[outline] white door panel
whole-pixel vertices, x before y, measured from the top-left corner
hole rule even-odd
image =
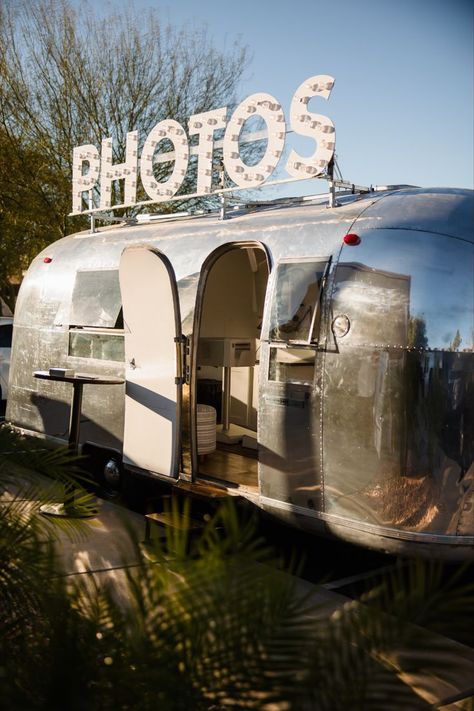
[[[123,307],[125,335],[126,383],[124,439],[124,462],[162,475],[177,476],[179,441],[179,422],[180,384],[176,383],[177,370],[177,353],[175,340],[181,330],[175,278],[171,267],[165,257],[147,246],[126,248],[122,254],[119,273]]]

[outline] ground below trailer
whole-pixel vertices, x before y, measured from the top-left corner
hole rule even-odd
[[[143,564],[143,547],[134,545],[134,538],[140,542],[144,542],[146,526],[145,516],[129,510],[111,501],[99,500],[98,516],[81,520],[77,535],[70,536],[65,529],[58,528],[54,530],[56,545],[63,567],[64,575],[72,579],[82,577],[89,580],[91,585],[102,585],[109,581],[113,582],[117,598],[126,605],[127,575],[135,568],[138,572]],[[446,658],[436,652],[440,638],[431,632],[420,629],[420,635],[424,636],[426,649],[434,650],[429,654],[430,667],[424,673],[398,673],[399,683],[408,685],[428,707],[446,711],[473,710],[474,650],[456,642],[443,639],[443,649],[448,643],[450,664],[446,664]],[[320,586],[298,577],[294,591],[298,595],[310,595],[313,601],[318,604],[318,615],[327,619],[345,605],[351,604],[351,598],[334,591],[341,581],[336,581]],[[400,651],[387,657],[384,662],[396,669],[402,661],[405,669],[408,665],[410,652]],[[0,506],[8,506],[18,495],[20,488],[10,485],[0,493]],[[32,499],[23,502],[30,514],[39,515],[39,501]],[[153,525],[150,536],[164,540],[166,535],[164,527]],[[151,555],[144,564],[151,566],[157,564]]]

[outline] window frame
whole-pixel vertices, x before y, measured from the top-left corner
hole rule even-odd
[[[317,339],[314,337],[315,325],[322,312],[322,300],[332,262],[332,255],[320,257],[291,257],[279,259],[274,269],[275,277],[272,285],[269,309],[268,327],[265,340],[270,344],[276,344],[282,347],[300,346],[317,347],[320,341],[320,329],[318,329]],[[310,263],[324,265],[320,283],[319,291],[308,331],[308,339],[293,339],[275,338],[271,333],[276,329],[272,325],[272,321],[276,300],[276,296],[279,282],[278,277],[280,267],[287,264],[306,264]]]
[[[116,329],[104,327],[70,327],[68,331],[68,357],[95,361],[115,363],[122,363],[125,361],[124,338],[125,333],[124,329]],[[75,335],[81,335],[86,336],[90,335],[91,337],[103,335],[109,336],[113,338],[120,338],[123,345],[123,358],[119,360],[107,358],[99,358],[92,356],[82,356],[71,352],[71,336]]]
[[[69,318],[69,329],[96,329],[119,330],[123,331],[123,327],[117,326],[123,309],[120,289],[118,269],[110,268],[99,268],[95,269],[80,269],[76,271],[71,298],[71,302]],[[85,298],[87,290],[83,289],[84,284],[80,279],[86,275],[91,275],[94,274],[115,274],[115,278],[116,284],[112,283],[114,287],[114,297],[118,296],[118,302],[116,298],[113,299],[113,308],[115,312],[115,318],[112,323],[113,315],[109,318],[109,323],[100,323],[98,318],[89,317],[85,318],[82,312],[84,307],[79,305],[80,300]],[[97,316],[98,309],[92,313]],[[88,296],[95,296],[92,292]]]

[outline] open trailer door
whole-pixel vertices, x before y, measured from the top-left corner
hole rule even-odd
[[[179,420],[181,396],[180,315],[175,275],[167,258],[149,246],[132,246],[125,249],[121,257],[119,274],[122,297],[125,337],[126,384],[124,434],[124,463],[162,475],[177,477],[178,473],[180,438],[180,425]]]

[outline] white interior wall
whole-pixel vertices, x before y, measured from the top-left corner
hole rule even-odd
[[[221,337],[254,338],[259,337],[258,327],[263,309],[261,281],[264,275],[266,283],[266,263],[255,272],[252,271],[248,251],[256,252],[260,261],[265,258],[262,250],[255,250],[233,249],[222,256],[213,266],[208,277],[205,290],[200,335],[204,337]]]
[[[223,255],[213,266],[208,277],[204,296],[200,336],[204,337],[259,338],[268,276],[268,269],[264,251],[257,249],[233,249]],[[232,368],[230,418],[233,423],[257,430],[258,378],[258,364],[252,368]],[[222,369],[203,366],[198,372],[198,378],[222,379]]]

